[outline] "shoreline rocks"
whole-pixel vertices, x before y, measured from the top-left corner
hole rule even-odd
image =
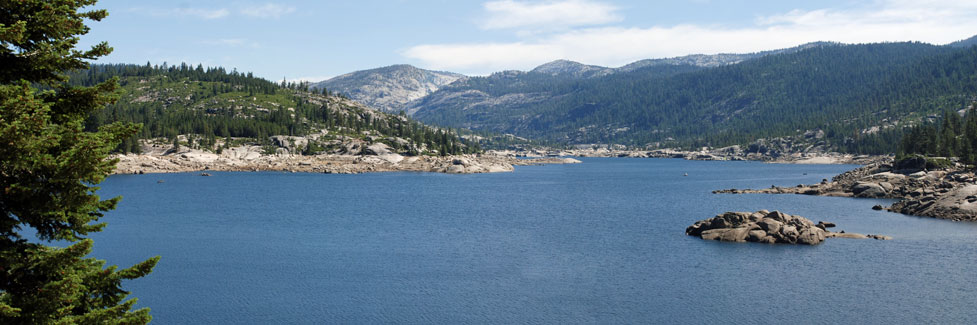
[[[519,159],[515,157],[500,156],[487,154],[482,155],[432,156],[403,156],[389,151],[383,146],[374,145],[366,148],[369,154],[352,155],[338,154],[300,155],[285,153],[265,154],[259,146],[244,146],[226,149],[220,154],[199,150],[183,148],[178,152],[153,152],[139,155],[131,154],[114,156],[118,161],[114,174],[176,173],[185,172],[205,172],[200,175],[210,175],[206,171],[273,171],[354,174],[372,172],[391,172],[404,171],[460,174],[512,172],[515,166],[580,163],[579,159],[565,158]]]
[[[718,161],[760,161],[770,163],[814,164],[855,164],[864,165],[883,160],[889,156],[854,155],[821,151],[806,151],[802,152],[778,151],[749,152],[738,146],[719,148],[707,148],[697,151],[691,151],[671,149],[627,149],[622,146],[603,146],[593,145],[595,147],[570,149],[536,148],[525,148],[513,150],[494,151],[498,154],[522,157],[585,157],[648,158],[669,158],[691,160]]]
[[[872,207],[877,210],[886,210],[903,214],[959,221],[977,221],[977,177],[974,172],[962,167],[954,167],[937,170],[925,170],[925,165],[911,159],[896,164],[889,159],[861,167],[834,177],[831,181],[825,180],[818,184],[783,187],[773,186],[763,189],[729,189],[712,191],[717,194],[796,194],[845,197],[900,199],[887,208],[880,205]]]
[[[817,224],[806,218],[775,211],[760,210],[756,212],[726,212],[713,218],[699,221],[686,229],[686,234],[690,236],[696,236],[706,240],[715,240],[733,242],[752,242],[774,244],[774,243],[789,244],[816,245],[821,243],[827,238],[843,238],[864,239],[871,238],[881,240],[888,240],[892,237],[877,235],[866,235],[841,232],[837,233],[826,230],[835,226],[832,222],[821,222]]]

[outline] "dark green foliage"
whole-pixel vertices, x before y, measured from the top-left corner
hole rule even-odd
[[[142,277],[149,273],[158,261],[156,257],[121,270],[102,261],[86,257],[91,251],[93,242],[86,238],[90,233],[101,231],[106,224],[98,222],[105,212],[113,209],[121,198],[102,200],[96,193],[98,184],[111,172],[116,162],[107,155],[138,130],[138,125],[127,123],[109,123],[86,132],[84,126],[85,117],[116,100],[117,79],[107,78],[84,88],[67,83],[63,71],[84,68],[87,60],[108,54],[112,50],[104,42],[87,51],[74,50],[79,35],[87,34],[84,19],[100,20],[108,14],[102,10],[84,12],[79,9],[93,5],[96,1],[46,0],[0,1],[0,94],[0,324],[75,324],[147,323],[151,318],[147,308],[132,311],[135,299],[126,300],[128,292],[122,289],[120,281]],[[72,243],[67,247],[61,248],[43,245],[51,240]],[[34,235],[41,243],[29,240]]]
[[[936,169],[946,169],[951,167],[955,164],[949,159],[943,158],[927,158],[926,168],[931,170]]]
[[[895,165],[896,169],[929,170],[946,169],[954,166],[953,160],[941,157],[928,157],[918,154],[907,155],[899,155],[895,161]]]
[[[932,157],[956,157],[962,162],[969,164],[977,164],[977,105],[972,105],[963,118],[955,111],[945,111],[939,123],[928,123],[910,128],[901,139],[898,153],[900,158],[905,157],[923,156]],[[947,162],[938,161],[931,158],[927,163],[928,167],[940,167]]]
[[[977,90],[977,47],[958,48],[917,43],[886,43],[858,45],[822,45],[793,53],[772,55],[728,66],[667,74],[652,70],[642,70],[558,84],[574,91],[539,89],[556,95],[546,100],[501,107],[441,107],[436,103],[427,103],[414,116],[425,122],[490,131],[566,143],[616,143],[634,146],[653,144],[674,147],[722,146],[748,143],[756,139],[795,135],[806,130],[823,130],[829,144],[837,150],[862,153],[895,152],[902,127],[884,128],[876,133],[862,131],[901,119],[915,120],[932,113],[965,106]],[[473,78],[473,89],[489,92],[522,85],[484,87],[492,78]]]

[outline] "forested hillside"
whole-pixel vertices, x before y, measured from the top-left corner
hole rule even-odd
[[[121,145],[120,151],[139,151],[138,140],[164,138],[171,142],[215,151],[232,144],[248,142],[260,144],[271,144],[270,135],[297,136],[317,135],[301,152],[312,153],[321,151],[345,139],[356,139],[371,142],[382,142],[404,154],[453,154],[478,151],[477,145],[468,145],[453,132],[425,126],[404,116],[387,114],[370,109],[341,96],[334,96],[325,90],[309,92],[307,84],[284,83],[279,84],[245,74],[220,68],[191,67],[185,64],[177,66],[135,65],[94,65],[88,69],[76,71],[69,75],[71,84],[92,85],[111,78],[119,78],[121,89],[118,102],[88,118],[87,126],[92,129],[116,121],[127,121],[143,124],[138,134]]]
[[[947,109],[957,111],[969,106],[977,92],[977,47],[940,46],[918,43],[894,43],[847,45],[823,43],[800,51],[766,56],[727,66],[681,71],[641,70],[570,82],[550,83],[545,80],[520,84],[495,83],[497,77],[473,78],[465,82],[470,89],[453,92],[476,100],[437,100],[441,94],[462,84],[453,84],[425,98],[414,116],[422,121],[455,127],[465,127],[569,143],[617,143],[638,146],[650,144],[668,147],[722,146],[747,143],[755,139],[798,135],[808,131],[822,131],[826,142],[835,150],[869,153],[895,152],[904,127],[925,121]],[[477,101],[478,97],[500,92],[527,94],[540,93],[559,94],[547,100],[532,100],[532,96],[524,96],[514,105],[486,105]]]
[[[597,78],[587,78],[571,73],[553,73],[545,69],[539,69],[528,72],[516,71],[505,71],[482,77],[473,77],[444,86],[440,90],[409,104],[407,111],[419,119],[434,123],[457,126],[477,130],[505,131],[519,129],[508,126],[511,123],[527,122],[531,120],[535,105],[557,101],[566,96],[572,96],[594,85],[597,80],[605,80],[609,77]],[[663,78],[683,73],[705,69],[698,66],[682,64],[663,64],[636,69],[645,77],[652,79]]]
[[[581,82],[585,79],[593,79],[618,74],[636,72],[644,77],[659,78],[714,67],[736,64],[743,61],[771,55],[797,52],[809,48],[831,44],[823,42],[817,42],[790,48],[752,53],[734,54],[718,54],[708,55],[698,54],[662,59],[644,59],[616,68],[596,66],[565,60],[557,60],[539,66],[528,72],[518,71],[503,71],[488,76],[466,78],[445,86],[436,92],[406,104],[404,108],[408,114],[414,114],[419,110],[426,109],[421,114],[432,119],[445,120],[444,114],[452,114],[458,112],[446,112],[442,110],[465,110],[476,107],[482,110],[497,111],[519,116],[523,107],[531,103],[548,101],[589,87],[594,81]],[[466,127],[479,129],[483,126],[470,125]]]

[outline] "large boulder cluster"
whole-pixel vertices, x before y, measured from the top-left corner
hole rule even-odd
[[[479,173],[492,172],[499,172],[512,171],[513,169],[512,165],[508,164],[501,164],[497,163],[480,161],[467,156],[460,156],[450,160],[450,161],[440,165],[442,169],[440,171],[444,173],[455,174]]]
[[[816,245],[824,241],[829,232],[825,228],[833,225],[825,223],[815,224],[810,220],[803,217],[790,215],[777,211],[770,212],[765,210],[756,212],[727,212],[710,219],[699,221],[686,229],[686,233],[691,236],[698,236],[703,239],[736,242],[778,243]]]

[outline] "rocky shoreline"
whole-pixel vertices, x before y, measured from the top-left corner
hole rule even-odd
[[[773,163],[818,164],[848,164],[867,165],[890,157],[884,156],[843,154],[833,151],[833,147],[827,142],[825,133],[821,130],[809,130],[795,136],[758,139],[748,144],[722,147],[703,147],[691,150],[673,149],[666,147],[668,142],[656,142],[644,147],[630,147],[618,144],[578,144],[568,148],[553,148],[522,146],[517,145],[508,150],[509,154],[530,157],[557,157],[561,156],[584,157],[670,158],[693,160],[741,161],[759,161]]]
[[[820,222],[816,224],[807,218],[787,214],[777,211],[760,210],[756,212],[727,212],[713,218],[699,221],[686,229],[686,234],[690,236],[696,236],[706,240],[715,240],[733,242],[745,242],[817,245],[821,243],[827,238],[839,238],[888,240],[892,237],[880,235],[867,235],[842,232],[832,232],[827,229],[836,226],[831,222]]]
[[[224,150],[219,154],[207,151],[184,148],[176,151],[145,149],[143,154],[116,155],[118,161],[114,174],[175,173],[209,171],[274,171],[349,174],[373,172],[388,172],[405,171],[462,174],[505,172],[512,172],[515,166],[580,163],[580,161],[572,158],[554,158],[522,159],[512,156],[490,154],[445,156],[404,156],[390,151],[381,146],[371,146],[357,155],[337,154],[302,155],[280,152],[273,154],[264,154],[261,146],[240,146]]]
[[[901,200],[888,207],[878,206],[874,208],[910,215],[960,221],[977,221],[977,178],[972,170],[967,170],[961,166],[953,166],[932,170],[926,169],[927,161],[922,158],[904,160],[897,165],[890,159],[876,162],[836,176],[830,181],[825,179],[820,184],[800,185],[793,187],[773,187],[762,189],[733,189],[717,190],[712,193],[739,194],[796,194],[845,197],[878,198],[888,198]]]
[[[502,153],[522,157],[599,157],[606,158],[610,157],[619,158],[670,158],[690,160],[713,161],[758,161],[772,163],[814,164],[853,164],[864,165],[884,160],[890,157],[884,156],[860,155],[843,154],[834,152],[750,152],[745,152],[737,146],[714,149],[705,149],[697,151],[691,151],[671,149],[639,150],[634,150],[619,148],[608,148],[604,147],[580,149],[536,149],[499,151]]]

